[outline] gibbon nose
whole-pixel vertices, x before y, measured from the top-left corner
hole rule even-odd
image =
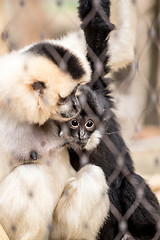
[[[85,140],[86,139],[86,135],[84,130],[82,129],[81,128],[79,135],[79,139],[81,140]]]

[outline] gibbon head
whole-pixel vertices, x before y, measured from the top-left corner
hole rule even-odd
[[[3,108],[3,114],[12,114],[12,117],[19,121],[26,121],[30,123],[36,123],[40,125],[49,119],[64,121],[65,120],[72,117],[78,112],[78,101],[76,101],[75,92],[79,85],[87,83],[91,77],[91,71],[85,55],[72,50],[60,43],[52,41],[43,41],[27,47],[17,52],[14,52],[5,56],[0,58],[0,80],[1,86],[0,93],[0,99],[1,111]]]

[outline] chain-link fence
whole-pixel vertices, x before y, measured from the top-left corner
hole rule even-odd
[[[130,149],[136,171],[146,179],[160,201],[160,69],[160,0],[147,0],[130,1],[133,6],[129,10],[126,5],[119,7],[124,0],[111,0],[111,19],[116,27],[112,34],[116,33],[112,39],[117,46],[125,39],[126,43],[117,54],[117,59],[125,59],[128,54],[128,60],[114,69],[114,60],[112,64],[113,70],[108,76],[112,78],[111,85],[115,103],[114,113],[110,110],[111,98],[103,106],[94,106],[101,100],[87,89],[82,89],[82,96],[79,100],[81,104],[81,114],[70,121],[61,125],[60,137],[66,141],[70,157],[70,162],[75,170],[79,172],[78,179],[83,172],[83,167],[89,162],[102,168],[110,188],[110,210],[106,221],[99,235],[99,239],[141,239],[160,239],[160,215],[156,201],[143,180],[134,173],[128,150],[122,140],[120,133],[121,131]],[[12,0],[0,0],[0,54],[2,55],[21,48],[34,42],[46,39],[56,39],[72,31],[79,30],[80,22],[77,12],[78,1],[74,0]],[[12,218],[3,220],[3,226],[8,235],[16,239],[49,239],[47,232],[45,236],[38,230],[33,237],[23,238],[23,231],[18,229],[24,226],[23,217],[19,214],[17,222]],[[94,213],[94,209],[92,211],[93,216],[86,220],[84,215],[77,215],[83,218],[83,238],[78,238],[79,231],[77,228],[77,237],[70,236],[74,239],[95,239],[95,236],[89,235],[93,218],[97,218],[97,223],[100,217]],[[63,198],[60,202],[62,208],[60,212],[70,208],[70,202],[74,202],[73,210],[76,205],[71,196],[76,189],[72,187],[75,180],[71,179],[67,188],[63,191],[63,197],[69,197],[69,203],[63,203]],[[29,204],[34,204],[34,197],[39,186],[45,184],[38,178],[40,183],[36,186],[28,186],[23,177],[23,186],[28,192]],[[100,199],[97,198],[92,206],[100,211],[106,209],[98,207],[107,199],[104,199],[104,189]],[[42,225],[46,224],[47,230],[52,233],[56,227],[56,221],[53,216],[53,225],[46,217],[46,223],[42,221]],[[87,133],[87,146],[84,138],[79,144],[80,133],[75,132],[82,125]],[[52,169],[53,165],[51,156],[45,160],[45,164]],[[64,219],[57,229],[65,227],[69,229]],[[122,130],[116,125],[114,114],[115,113]],[[53,234],[50,239],[70,239],[66,237],[59,238]],[[44,203],[44,209],[37,209],[40,213],[36,216],[41,217],[41,212],[46,211]],[[4,232],[4,237],[0,237],[4,240],[8,239]],[[103,108],[107,109],[107,113],[103,113]],[[57,218],[61,221],[61,217],[57,214]],[[129,56],[130,49],[134,52]],[[44,197],[39,195],[39,201]],[[129,11],[136,11],[136,15]],[[81,208],[85,208],[83,201]],[[33,158],[38,156],[33,153]],[[106,162],[100,161],[107,158]],[[96,184],[91,180],[90,184]],[[24,231],[27,229],[27,221]],[[11,226],[8,231],[7,225]],[[61,170],[57,169],[60,175]]]

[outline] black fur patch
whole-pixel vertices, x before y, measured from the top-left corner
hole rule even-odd
[[[92,77],[92,81],[90,82],[91,86],[94,82],[98,81],[99,77],[103,78],[109,71],[109,66],[107,65],[109,57],[107,54],[108,45],[108,36],[110,32],[114,29],[114,25],[110,22],[109,18],[110,12],[110,0],[79,0],[79,15],[82,22],[81,28],[84,30],[86,40],[88,47],[88,58],[93,72]]]
[[[30,52],[32,53],[41,55],[46,57],[49,59],[59,67],[62,71],[67,72],[71,75],[73,79],[78,80],[85,74],[85,71],[81,65],[78,58],[75,56],[70,52],[64,48],[59,46],[54,46],[53,44],[49,43],[42,42],[32,46],[31,48],[26,51],[26,52]]]

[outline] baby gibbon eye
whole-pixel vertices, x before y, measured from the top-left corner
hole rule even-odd
[[[79,124],[77,120],[78,119],[73,119],[72,121],[71,119],[70,126],[73,130],[74,129],[78,128]]]
[[[89,130],[93,130],[95,125],[93,121],[92,120],[88,120],[85,124],[86,129]]]

